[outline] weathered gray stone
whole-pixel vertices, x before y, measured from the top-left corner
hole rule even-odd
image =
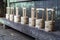
[[[29,37],[24,35],[25,34],[21,34],[21,33],[11,29],[3,29],[1,25],[0,27],[0,40],[33,40],[33,39]]]

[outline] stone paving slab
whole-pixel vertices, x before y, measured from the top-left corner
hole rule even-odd
[[[0,40],[34,40],[34,39],[27,36],[23,34],[21,34],[21,33],[11,29],[2,29],[2,26],[0,26]]]
[[[16,23],[12,21],[8,20],[4,18],[0,18],[0,22],[3,24],[8,26],[21,32],[33,37],[37,40],[60,40],[60,34],[59,36],[60,32],[59,30],[57,30],[53,32],[45,32],[45,31],[40,29],[38,30],[37,28],[33,28],[27,25],[23,25],[19,23]],[[57,25],[56,28],[58,28]]]

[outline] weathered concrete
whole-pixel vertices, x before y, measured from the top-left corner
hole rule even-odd
[[[33,40],[35,39],[31,38],[30,37],[23,34],[14,30],[10,29],[3,29],[2,25],[1,27],[0,25],[0,40]]]
[[[15,23],[15,22],[7,20],[7,19],[2,18],[1,17],[0,22],[12,28],[17,30],[30,36],[35,38],[35,40],[60,40],[60,30],[57,30],[53,32],[45,32],[44,29],[40,29],[40,30],[36,28],[33,28],[27,25],[23,25],[19,23]],[[56,26],[56,28],[57,28],[57,27]]]

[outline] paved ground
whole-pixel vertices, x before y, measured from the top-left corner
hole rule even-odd
[[[3,29],[1,25],[0,28],[0,40],[34,40],[34,39],[27,36],[23,34],[21,34],[21,33],[11,29]]]

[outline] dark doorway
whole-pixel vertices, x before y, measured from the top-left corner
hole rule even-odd
[[[3,0],[0,0],[0,17],[5,17],[6,12],[6,8],[7,4],[6,6],[7,2]]]

